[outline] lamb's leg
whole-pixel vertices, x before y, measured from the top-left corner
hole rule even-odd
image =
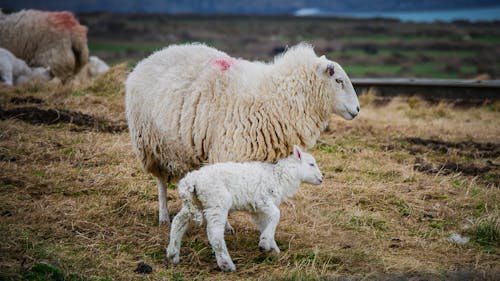
[[[182,239],[189,225],[191,215],[186,207],[182,207],[181,211],[175,216],[172,222],[170,234],[170,241],[167,250],[167,257],[170,262],[174,264],[178,263],[180,259],[179,255],[180,253],[180,248]]]
[[[169,226],[170,222],[167,205],[166,188],[167,181],[157,178],[158,195],[159,205],[159,223],[160,225],[165,224]]]
[[[205,216],[207,223],[207,236],[215,254],[218,266],[224,271],[235,271],[236,268],[228,252],[224,238],[224,228],[227,220],[228,210],[214,209],[206,209],[205,212]]]
[[[269,204],[263,208],[260,212],[254,215],[254,219],[261,233],[259,244],[259,248],[266,252],[271,251],[278,253],[280,253],[280,250],[276,243],[274,238],[277,225],[278,225],[280,217],[280,209],[273,204]]]

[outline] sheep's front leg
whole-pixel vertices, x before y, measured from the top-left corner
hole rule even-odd
[[[276,243],[274,238],[276,229],[279,222],[280,216],[280,211],[278,207],[271,203],[263,207],[261,211],[254,215],[254,219],[261,233],[259,244],[260,249],[266,252],[273,251],[280,254],[280,250]]]
[[[157,178],[158,195],[159,205],[159,223],[160,225],[164,224],[168,225],[170,224],[170,220],[168,212],[167,204],[166,189],[166,185],[167,181]]]
[[[170,241],[167,250],[167,258],[171,263],[176,264],[180,261],[180,248],[182,239],[189,225],[191,215],[186,207],[183,206],[180,212],[175,216],[171,226],[170,237]]]
[[[228,252],[226,244],[224,238],[224,231],[227,220],[228,210],[223,210],[219,208],[205,210],[205,216],[207,223],[207,236],[215,254],[218,266],[224,271],[235,271],[236,268]]]

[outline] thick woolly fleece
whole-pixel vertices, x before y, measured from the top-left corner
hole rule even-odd
[[[228,161],[258,161],[273,162],[288,155],[295,143],[310,149],[315,144],[332,113],[337,113],[347,118],[343,104],[339,100],[348,98],[359,107],[356,96],[348,77],[338,64],[316,56],[311,46],[303,44],[293,47],[283,55],[276,58],[274,63],[268,64],[231,58],[227,54],[201,44],[174,45],[155,53],[138,64],[126,81],[126,113],[133,145],[140,161],[145,169],[160,178],[177,178],[205,163],[212,163]],[[337,78],[328,76],[323,70],[329,64],[334,64]],[[333,82],[343,78],[343,85]]]
[[[234,271],[235,267],[227,250],[224,239],[224,229],[233,231],[227,220],[228,212],[236,210],[249,212],[252,216],[261,233],[259,247],[265,251],[271,251],[280,252],[274,238],[275,232],[280,216],[279,205],[297,191],[301,183],[319,184],[324,180],[313,156],[302,151],[299,147],[295,146],[293,155],[281,160],[275,164],[270,164],[262,162],[252,162],[236,163],[232,162],[220,163],[206,166],[196,171],[188,173],[179,183],[178,187],[183,206],[172,222],[170,241],[167,251],[167,256],[171,262],[178,264],[181,241],[190,221],[196,221],[200,226],[204,217],[207,222],[207,235],[215,253],[218,266],[225,271]]]

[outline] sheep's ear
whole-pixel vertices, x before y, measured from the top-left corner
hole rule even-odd
[[[333,63],[326,61],[321,61],[318,65],[316,70],[318,74],[326,78],[331,78],[335,73],[335,68]]]
[[[297,160],[301,160],[302,158],[302,150],[296,145],[294,145],[293,148],[293,153],[295,157]]]

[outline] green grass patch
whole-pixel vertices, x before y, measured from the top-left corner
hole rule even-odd
[[[474,40],[477,40],[481,42],[496,46],[500,44],[500,36],[498,35],[480,35],[482,36],[474,37]]]
[[[44,262],[40,262],[32,266],[30,270],[26,272],[24,276],[25,280],[36,281],[46,281],[51,280],[56,281],[60,281],[69,280],[64,277],[62,270],[54,266]],[[71,279],[74,280],[79,280],[77,279]]]
[[[478,244],[482,246],[489,247],[500,247],[500,233],[498,219],[496,218],[490,218],[482,220],[478,223],[470,230],[471,240]]]
[[[377,218],[367,215],[369,216],[354,216],[349,220],[349,224],[350,228],[355,229],[353,230],[359,229],[364,227],[368,227],[379,231],[384,231],[388,230],[387,222],[382,219]]]
[[[404,200],[400,199],[395,199],[389,202],[389,203],[394,206],[400,215],[404,217],[405,216],[409,216],[411,213],[411,209],[407,203]]]
[[[366,76],[373,73],[379,74],[383,74],[394,75],[394,76],[401,71],[401,66],[393,65],[356,65],[352,64],[354,65],[346,65],[345,67],[346,71],[350,76],[355,77],[359,77]]]
[[[454,79],[458,78],[458,73],[450,72],[446,72],[442,70],[440,65],[437,63],[419,63],[421,64],[416,64],[412,65],[412,71],[416,76],[423,77],[441,78],[444,79]]]
[[[317,144],[317,149],[324,152],[330,153],[334,153],[340,151],[342,148],[338,145],[333,145],[319,144],[318,146]]]

